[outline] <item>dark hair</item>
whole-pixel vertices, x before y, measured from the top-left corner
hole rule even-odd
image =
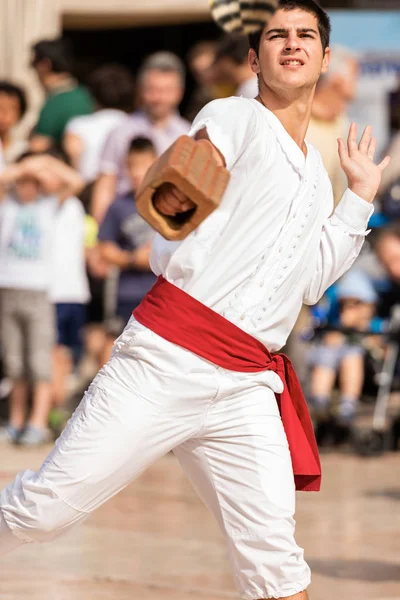
[[[101,108],[118,109],[128,112],[133,111],[134,95],[134,80],[130,71],[126,68],[120,65],[114,64],[107,64],[96,69],[90,76],[88,80],[88,85],[89,89],[97,103]]]
[[[27,108],[27,101],[25,91],[20,87],[9,82],[3,79],[0,83],[0,92],[10,97],[16,98],[19,101],[20,117],[21,120],[26,112]]]
[[[186,62],[190,65],[198,58],[206,54],[211,53],[215,53],[217,48],[216,42],[211,40],[201,41],[192,46],[186,55]]]
[[[136,152],[138,153],[149,152],[156,154],[156,150],[154,145],[152,141],[146,137],[142,137],[138,136],[133,139],[129,145],[128,154]]]
[[[43,60],[47,60],[51,62],[51,68],[54,73],[71,73],[73,69],[74,57],[71,43],[66,38],[57,38],[59,39],[47,40],[43,40],[34,44],[32,48],[34,55],[32,66],[34,66]]]
[[[320,5],[313,0],[279,0],[278,6],[278,10],[291,11],[291,10],[300,9],[315,15],[318,21],[318,27],[324,52],[330,46],[331,25],[330,18],[326,11],[322,9]],[[250,46],[258,55],[261,38],[263,31],[258,32],[248,36]]]
[[[237,65],[241,65],[247,61],[247,59],[249,48],[249,40],[247,36],[233,33],[225,36],[219,43],[216,53],[215,62],[223,58],[229,58]]]

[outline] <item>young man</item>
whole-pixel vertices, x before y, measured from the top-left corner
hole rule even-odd
[[[156,459],[173,449],[199,494],[215,515],[225,535],[238,589],[244,599],[286,598],[305,600],[311,573],[294,539],[295,479],[300,489],[317,489],[319,482],[319,461],[303,436],[311,440],[307,418],[297,441],[311,461],[302,472],[289,449],[275,394],[279,394],[280,408],[292,417],[287,391],[296,383],[287,359],[269,354],[283,346],[304,301],[314,304],[326,288],[350,267],[362,245],[373,201],[386,161],[378,168],[372,161],[374,144],[368,130],[358,147],[353,126],[348,147],[341,141],[340,151],[350,186],[334,215],[332,189],[318,153],[304,142],[316,81],[329,64],[329,19],[312,0],[284,1],[254,45],[248,58],[260,82],[260,99],[233,98],[211,102],[196,118],[190,135],[208,138],[232,176],[220,207],[181,243],[169,242],[156,235],[151,258],[152,269],[162,276],[118,340],[112,358],[93,383],[56,447],[38,473],[24,472],[0,497],[0,549],[5,551],[29,541],[50,539],[83,519],[100,504],[119,491]],[[160,211],[170,215],[190,207],[191,202],[169,187],[162,189],[154,201]]]
[[[94,109],[94,103],[87,89],[79,84],[72,74],[74,58],[70,44],[64,39],[57,39],[53,40],[42,40],[33,45],[32,50],[33,55],[31,64],[36,72],[39,81],[47,96],[44,104],[40,112],[39,119],[34,129],[30,142],[31,151],[39,152],[48,150],[52,146],[61,147],[65,129],[69,121],[76,116],[91,114]]]

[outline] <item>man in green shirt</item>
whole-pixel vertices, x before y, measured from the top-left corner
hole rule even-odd
[[[45,151],[52,145],[61,145],[65,128],[70,119],[76,116],[90,114],[94,109],[94,103],[86,88],[78,84],[71,74],[73,63],[72,51],[66,40],[57,39],[55,40],[43,40],[33,45],[32,50],[33,54],[32,65],[36,72],[39,80],[47,95],[46,100],[41,110],[38,122],[34,130],[30,144],[30,148],[35,151]]]

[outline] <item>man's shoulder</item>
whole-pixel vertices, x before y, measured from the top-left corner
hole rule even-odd
[[[204,106],[197,116],[193,123],[195,123],[200,120],[213,119],[222,122],[230,122],[238,124],[248,121],[256,117],[256,112],[255,101],[247,98],[233,96],[225,98],[213,100]]]
[[[205,106],[202,110],[207,109],[211,109],[217,111],[223,111],[229,109],[233,109],[237,110],[250,112],[254,112],[254,99],[247,98],[235,96],[229,96],[231,97],[221,98],[213,100],[207,104]]]

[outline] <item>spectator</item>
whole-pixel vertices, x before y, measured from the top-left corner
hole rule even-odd
[[[395,134],[387,151],[387,155],[391,156],[391,161],[387,169],[383,174],[379,194],[381,200],[386,194],[390,193],[392,187],[395,186],[400,190],[400,131]],[[400,195],[398,195],[397,200],[400,200]]]
[[[381,298],[379,306],[379,315],[383,318],[389,318],[391,313],[392,308],[396,305],[400,304],[400,222],[398,221],[379,231],[375,244],[375,248],[379,259],[388,274],[389,279],[386,291],[381,294]]]
[[[54,230],[53,259],[52,263],[53,267],[50,288],[50,298],[56,308],[57,341],[54,353],[54,366],[53,389],[54,402],[56,407],[63,407],[66,397],[66,378],[72,373],[73,367],[77,365],[83,349],[83,334],[86,321],[86,306],[90,299],[89,284],[86,272],[85,243],[85,212],[81,202],[76,196],[69,196],[62,204],[57,212]],[[53,154],[59,157],[64,163],[68,162],[64,153],[58,152]]]
[[[23,140],[18,140],[13,138],[13,129],[23,118],[27,109],[27,102],[25,93],[22,88],[7,81],[0,81],[0,139],[5,163],[10,164],[16,160],[19,156],[27,150],[28,143]]]
[[[100,176],[95,186],[93,198],[93,215],[100,223],[103,218],[109,206],[116,196],[128,193],[132,187],[126,172],[126,156],[131,140],[138,136],[148,137],[153,142],[158,155],[162,153],[182,134],[187,134],[191,125],[178,114],[177,109],[183,97],[185,82],[185,71],[181,60],[173,54],[166,52],[159,52],[148,57],[139,71],[137,82],[141,109],[125,119],[108,137],[102,152],[100,167]]]
[[[249,65],[248,60],[249,45],[247,36],[236,34],[231,34],[223,37],[217,49],[215,63],[215,67],[220,78],[231,85],[235,96],[242,96],[246,98],[255,98],[258,94],[258,82],[257,77],[252,71]]]
[[[109,133],[124,121],[127,112],[133,111],[134,91],[134,82],[131,73],[124,67],[117,65],[104,65],[93,72],[88,82],[88,86],[96,104],[96,109],[93,114],[75,117],[68,123],[64,139],[64,148],[73,164],[87,183],[93,182],[97,177],[99,170],[100,156],[105,141]]]
[[[24,154],[20,162],[7,168],[0,177],[2,184],[10,187],[9,192],[4,196],[0,205],[0,321],[2,337],[2,348],[6,374],[13,383],[11,395],[9,425],[1,430],[0,438],[28,445],[36,445],[45,441],[47,421],[52,399],[51,376],[51,358],[54,340],[54,313],[48,294],[52,272],[53,236],[59,205],[82,188],[81,178],[74,170],[50,156],[33,156]],[[33,397],[33,409],[25,423],[29,383],[32,387]]]
[[[352,423],[356,414],[357,405],[362,392],[364,381],[364,352],[360,336],[356,334],[371,331],[371,323],[375,313],[378,297],[370,280],[362,271],[352,270],[345,275],[339,282],[336,289],[336,295],[339,302],[339,311],[338,320],[335,326],[336,330],[323,335],[322,342],[314,347],[310,353],[310,362],[312,369],[310,388],[310,403],[317,421],[326,419],[331,405],[333,389],[339,374],[340,399],[338,410],[338,424],[348,428]]]
[[[127,157],[127,167],[130,178],[132,191],[119,197],[111,205],[108,210],[99,232],[100,251],[104,260],[119,270],[115,316],[109,324],[108,335],[108,342],[105,354],[108,359],[111,346],[115,339],[122,331],[131,316],[132,312],[155,282],[155,277],[151,272],[149,264],[150,242],[153,236],[153,230],[139,215],[136,210],[134,194],[141,183],[148,169],[156,158],[156,152],[151,140],[139,136],[131,142]]]
[[[215,69],[213,68],[216,54],[216,46],[215,42],[209,41],[204,41],[196,44],[191,48],[186,58],[189,68],[196,83],[195,89],[192,95],[185,116],[191,122],[205,105],[217,97],[214,87],[214,75]]]
[[[66,126],[73,117],[92,113],[94,108],[93,101],[87,89],[79,84],[72,75],[73,63],[72,49],[65,39],[56,39],[54,40],[43,40],[35,44],[32,49],[33,55],[32,66],[35,70],[39,80],[47,95],[47,98],[41,110],[38,122],[34,130],[30,144],[32,150],[38,152],[45,151],[54,145],[61,147]]]
[[[347,180],[341,167],[338,151],[337,138],[347,139],[349,126],[346,110],[355,96],[359,68],[357,60],[351,52],[345,48],[333,46],[331,50],[331,59],[328,73],[322,75],[317,86],[312,111],[312,116],[307,135],[307,141],[311,142],[320,152],[332,184],[334,193],[335,205],[339,202],[347,186]]]

